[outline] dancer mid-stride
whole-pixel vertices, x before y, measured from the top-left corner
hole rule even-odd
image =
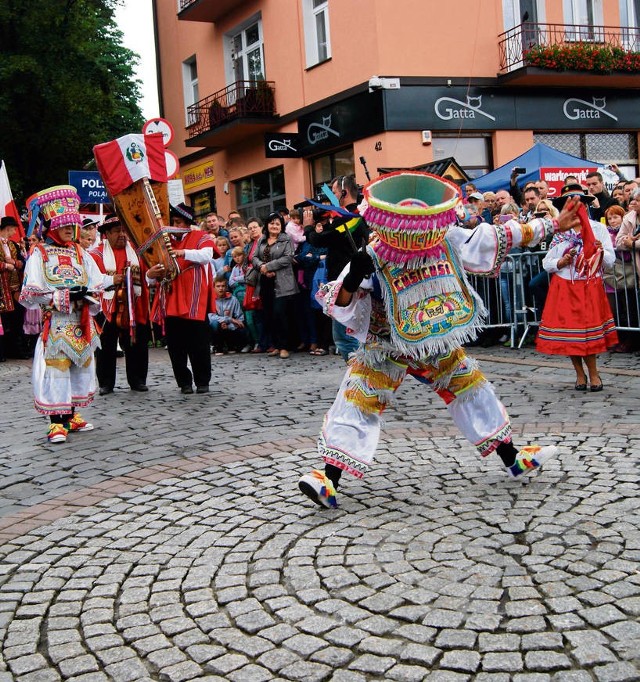
[[[324,421],[317,447],[326,467],[301,476],[298,488],[319,506],[337,507],[336,490],[343,471],[361,479],[372,463],[379,439],[382,413],[408,373],[428,385],[443,399],[456,426],[484,457],[495,451],[502,461],[508,475],[516,479],[535,470],[558,452],[556,446],[525,446],[518,450],[513,444],[508,414],[474,360],[467,357],[461,345],[474,339],[486,314],[482,301],[470,285],[464,272],[494,277],[512,247],[535,245],[552,232],[569,230],[578,223],[576,203],[568,201],[557,220],[542,218],[523,225],[513,219],[501,225],[482,224],[471,230],[456,226],[456,206],[461,198],[457,185],[426,173],[407,171],[382,176],[365,187],[361,213],[376,235],[366,249],[356,252],[338,279],[325,285],[318,295],[326,313],[341,322],[362,343],[351,360],[337,396]]]

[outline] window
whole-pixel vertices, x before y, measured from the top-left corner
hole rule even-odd
[[[638,147],[635,133],[621,133],[534,133],[534,142],[541,142],[556,149],[573,155],[580,158],[603,164],[617,163],[629,178],[635,175],[638,162]]]
[[[620,0],[620,21],[623,45],[627,50],[636,51],[640,50],[640,0]]]
[[[264,50],[261,18],[255,16],[227,35],[227,82],[264,80],[266,76],[264,61]]]
[[[199,101],[198,78],[196,57],[192,56],[182,64],[185,111],[192,105]],[[189,115],[187,112],[187,118],[186,123],[188,126],[196,122],[189,119]]]
[[[434,136],[432,141],[433,149],[433,158],[435,162],[452,156],[458,164],[472,179],[491,171],[491,162],[490,137],[481,136],[473,137],[458,137]]]
[[[303,4],[303,9],[306,58],[307,68],[327,60],[331,57],[329,22],[329,4],[328,0],[301,0]]]
[[[319,194],[324,183],[330,184],[330,181],[338,176],[351,175],[355,174],[354,152],[352,146],[318,157],[311,160],[312,183],[315,195]]]
[[[245,220],[251,217],[256,216],[264,220],[271,212],[286,207],[284,172],[283,165],[270,170],[253,175],[235,182],[236,204],[241,214]]]
[[[567,34],[568,39],[578,41],[585,40],[603,42],[603,37],[601,34],[603,22],[602,0],[563,0],[563,9],[565,24],[573,25],[580,28],[577,30]]]

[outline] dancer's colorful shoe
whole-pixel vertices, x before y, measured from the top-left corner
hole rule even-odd
[[[523,447],[518,453],[514,464],[506,468],[509,475],[514,478],[519,478],[527,475],[537,470],[549,459],[557,455],[558,451],[557,447],[552,445],[548,446],[542,446],[533,445]]]
[[[57,443],[66,442],[67,438],[68,431],[62,424],[56,423],[51,423],[49,426],[47,436],[49,443]]]
[[[87,422],[82,418],[80,414],[76,412],[73,416],[65,425],[67,430],[73,432],[79,431],[80,432],[93,430],[94,427],[93,424]]]
[[[308,497],[317,504],[329,508],[337,508],[336,490],[331,480],[322,472],[318,470],[313,470],[312,472],[304,475],[300,478],[298,485],[300,490]]]

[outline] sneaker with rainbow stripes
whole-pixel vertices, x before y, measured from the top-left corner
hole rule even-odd
[[[514,478],[519,478],[527,475],[537,470],[549,459],[557,455],[559,450],[555,445],[543,446],[532,445],[523,447],[517,454],[514,464],[506,468],[508,475]]]
[[[300,490],[316,504],[329,508],[337,508],[336,490],[331,480],[322,472],[318,470],[313,470],[312,472],[304,475],[299,479],[298,485]]]

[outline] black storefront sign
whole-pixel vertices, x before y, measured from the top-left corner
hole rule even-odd
[[[266,158],[297,158],[301,156],[300,151],[300,136],[296,133],[268,133],[264,134],[265,154]]]
[[[302,156],[308,156],[329,150],[341,145],[376,134],[384,130],[384,121],[382,97],[380,92],[360,93],[348,99],[302,117],[298,121],[299,139]]]
[[[616,90],[605,91],[560,89],[556,91],[549,90],[532,94],[530,90],[513,91],[490,87],[457,87],[403,86],[398,90],[384,91],[386,119],[385,130],[515,130],[638,129],[637,109],[640,104],[640,95],[632,91]]]

